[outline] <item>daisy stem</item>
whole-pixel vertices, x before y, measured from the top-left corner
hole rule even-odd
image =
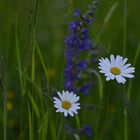
[[[128,128],[127,119],[127,111],[128,110],[124,109],[124,140],[128,140],[128,131],[127,126]]]
[[[94,73],[96,76],[98,80],[99,88],[99,96],[101,100],[103,97],[103,85],[102,80],[98,72],[93,69],[89,69],[88,71]]]
[[[97,79],[98,79],[98,83],[99,87],[98,86],[99,91],[99,95],[100,105],[99,109],[100,109],[97,113],[96,127],[95,125],[96,129],[94,130],[96,131],[95,134],[96,134],[95,139],[102,139],[98,136],[97,132],[98,133],[99,124],[101,113],[102,109],[101,111],[102,106],[103,94],[103,83],[99,73],[95,70],[93,69],[89,69],[88,71],[96,75]]]
[[[76,117],[76,121],[78,129],[80,130],[81,126],[80,128],[80,120],[77,114]]]
[[[124,85],[123,89],[124,93],[124,113],[123,111],[124,119],[124,140],[128,140],[128,121],[127,117],[128,113],[126,106],[125,99],[125,95],[126,93],[126,97],[128,101],[128,95],[126,91],[126,87]]]

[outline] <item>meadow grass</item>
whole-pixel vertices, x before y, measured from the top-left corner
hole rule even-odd
[[[90,28],[90,35],[97,49],[97,59],[112,54],[118,54],[129,58],[129,62],[136,68],[135,77],[134,79],[129,79],[125,85],[120,85],[113,81],[106,82],[104,77],[99,73],[97,68],[90,69],[86,72],[91,73],[91,77],[96,84],[92,87],[90,95],[86,96],[82,94],[80,96],[80,100],[81,108],[76,116],[66,118],[63,114],[55,112],[53,101],[53,96],[55,96],[57,91],[62,91],[64,87],[63,85],[65,62],[65,48],[64,39],[68,32],[68,25],[67,23],[73,20],[73,13],[75,9],[80,8],[83,14],[86,10],[88,5],[92,3],[92,0],[82,1],[78,0],[76,1],[72,0],[64,1],[55,0],[29,1],[6,1],[2,0],[0,7],[1,28],[0,39],[0,70],[1,90],[0,103],[1,107],[0,112],[0,135],[2,140],[74,140],[72,139],[81,140],[93,139],[96,140],[140,140],[139,126],[140,122],[139,118],[140,114],[140,92],[139,81],[140,77],[139,72],[140,48],[139,35],[140,37],[139,24],[140,24],[138,6],[140,3],[138,0],[129,2],[126,0],[118,0],[114,1],[110,0],[106,1],[101,0],[95,13],[95,18],[94,22]],[[91,125],[93,136],[89,137],[82,131],[85,125]],[[15,106],[11,109],[7,109],[7,103],[9,102]],[[9,96],[8,91],[10,91],[13,97]],[[69,129],[65,127],[69,124]]]

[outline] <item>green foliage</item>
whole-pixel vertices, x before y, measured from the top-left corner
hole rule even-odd
[[[119,85],[112,81],[106,82],[97,71],[92,71],[93,75],[96,75],[96,79],[92,79],[97,82],[94,88],[93,86],[92,92],[89,96],[85,97],[82,94],[80,102],[83,108],[79,111],[79,114],[73,118],[67,119],[61,114],[55,112],[52,100],[52,93],[51,89],[62,91],[63,89],[63,74],[65,61],[64,56],[65,47],[64,42],[64,38],[68,33],[68,24],[73,18],[73,12],[76,8],[80,8],[83,13],[92,0],[39,0],[36,2],[33,0],[17,0],[13,1],[9,0],[1,0],[0,5],[0,57],[3,56],[4,60],[5,69],[4,73],[5,77],[7,95],[7,99],[4,99],[1,91],[0,100],[0,133],[1,139],[8,140],[55,140],[80,139],[84,140],[91,139],[83,135],[77,136],[78,135],[67,136],[64,126],[67,122],[71,123],[74,128],[78,128],[80,130],[85,124],[89,124],[93,125],[94,137],[95,140],[139,140],[140,138],[139,128],[140,122],[140,88],[139,84],[140,76],[139,72],[140,68],[139,64],[140,58],[140,42],[139,38],[140,34],[140,28],[139,9],[140,1],[138,0],[133,1],[121,0],[110,0],[106,1],[100,0],[95,16],[95,21],[90,31],[92,39],[98,44],[98,57],[103,56],[109,56],[109,54],[119,54],[125,57],[128,57],[130,62],[136,68],[135,77],[133,80],[129,80],[125,86]],[[10,110],[5,108],[7,101],[14,105],[14,108]],[[14,95],[14,98],[9,98],[8,90]],[[3,90],[3,84],[0,89]],[[1,80],[2,82],[2,75],[0,75]],[[90,110],[87,106],[91,106]]]

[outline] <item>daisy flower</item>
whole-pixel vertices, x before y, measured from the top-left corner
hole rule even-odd
[[[107,81],[117,79],[115,80],[119,83],[123,83],[123,85],[126,81],[125,77],[126,78],[133,78],[134,76],[135,75],[131,74],[135,72],[135,68],[130,66],[132,65],[130,64],[126,64],[126,63],[128,59],[129,58],[124,58],[121,56],[117,55],[115,59],[115,56],[114,55],[110,55],[110,60],[107,58],[103,58],[99,59],[99,68],[101,73],[105,73],[103,74],[107,77],[106,78]]]
[[[80,109],[80,103],[77,103],[77,100],[78,102],[80,97],[75,94],[72,93],[74,92],[62,91],[62,95],[60,92],[57,92],[57,93],[59,97],[60,98],[53,97],[54,101],[54,106],[57,110],[55,111],[58,112],[64,113],[64,116],[67,117],[69,115],[73,117],[75,112],[75,114],[78,114],[77,110]]]

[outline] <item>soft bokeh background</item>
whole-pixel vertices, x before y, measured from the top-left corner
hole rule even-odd
[[[31,11],[35,6],[35,0],[0,0],[0,55],[4,57],[5,70],[7,97],[8,96],[7,102],[8,118],[7,123],[8,131],[7,135],[9,140],[22,139],[32,139],[28,137],[28,119],[26,103],[23,103],[23,110],[21,113],[21,87],[19,75],[19,71],[25,68],[25,75],[30,75],[30,70],[26,67],[30,67],[31,63],[30,60],[31,56],[31,41],[29,23],[28,19]],[[124,101],[128,109],[128,140],[140,140],[140,116],[140,74],[139,75],[140,68],[139,64],[140,58],[138,55],[135,65],[136,70],[135,77],[131,82],[132,86],[129,102],[123,90],[123,86],[117,84],[113,81],[105,82],[103,75],[102,77],[104,85],[104,94],[100,118],[96,115],[100,102],[98,96],[98,84],[97,79],[92,79],[96,81],[95,87],[93,87],[92,92],[88,97],[82,97],[81,104],[89,104],[95,106],[93,109],[81,110],[79,116],[81,123],[81,127],[85,124],[92,124],[94,133],[96,133],[96,123],[99,118],[98,134],[100,135],[100,139],[105,140],[124,140],[124,130],[123,121],[124,123],[123,111]],[[108,0],[106,1],[100,0],[95,16],[95,20],[93,24],[90,28],[91,38],[99,44],[98,52],[98,56],[108,56],[112,53],[116,55],[118,54],[129,58],[129,63],[133,64],[136,54],[138,47],[140,47],[140,21],[139,8],[140,2],[139,0],[127,1],[127,21],[125,26],[124,21],[125,16],[124,16],[126,4],[125,5],[125,0]],[[49,84],[52,89],[62,90],[62,85],[60,84],[63,80],[64,60],[64,53],[65,47],[64,42],[64,38],[68,33],[68,25],[67,23],[73,19],[73,12],[75,8],[80,8],[83,14],[87,9],[88,5],[91,4],[92,0],[39,0],[39,7],[37,15],[36,37],[41,53],[49,74]],[[40,77],[40,81],[44,80],[43,68],[38,54],[35,54],[35,68],[36,74]],[[0,135],[3,139],[3,99],[1,94],[0,99]],[[126,50],[124,53],[124,30],[126,27]],[[20,131],[21,115],[23,122],[22,138]],[[20,59],[21,69],[18,68],[19,59],[18,55],[20,51]],[[130,81],[128,80],[126,87],[126,92]],[[38,133],[38,128],[34,129],[34,133]],[[82,139],[91,139],[87,137],[82,137]],[[62,131],[60,136],[66,133]],[[55,127],[57,132],[59,127]],[[52,139],[51,137],[47,136],[47,138]],[[18,52],[17,45],[20,50]],[[27,97],[22,99],[25,101]],[[42,86],[45,88],[46,84]],[[72,136],[71,139],[75,139]]]

